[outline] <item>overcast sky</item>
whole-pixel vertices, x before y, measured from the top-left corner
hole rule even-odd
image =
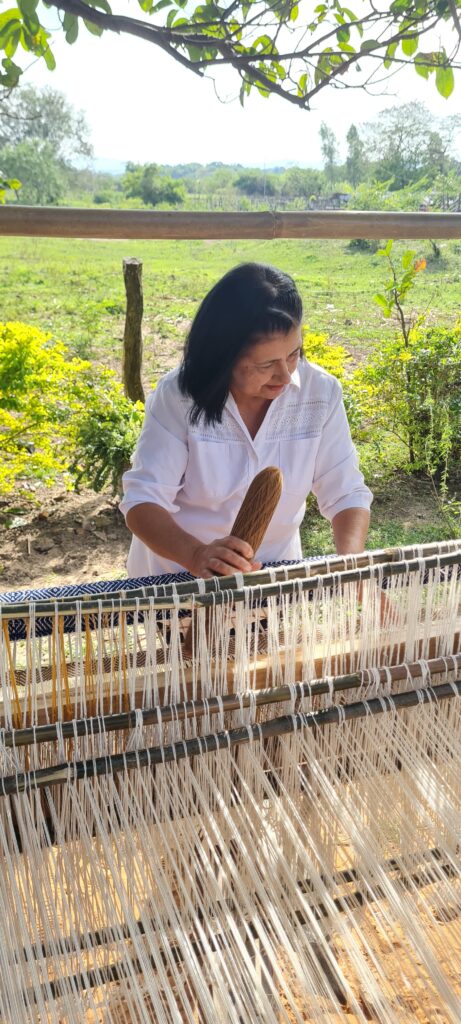
[[[456,89],[448,101],[437,95],[433,79],[427,82],[410,68],[393,78],[388,87],[388,95],[370,96],[359,90],[341,91],[326,89],[316,97],[315,109],[309,112],[299,110],[275,96],[265,100],[256,93],[247,100],[243,109],[235,97],[239,84],[230,72],[221,72],[215,84],[209,79],[201,80],[151,44],[128,37],[120,38],[108,32],[99,38],[90,35],[83,26],[77,44],[69,46],[62,37],[53,44],[58,67],[50,74],[42,61],[35,62],[23,77],[23,81],[38,86],[49,85],[63,92],[74,107],[84,110],[90,128],[95,157],[101,160],[172,163],[217,161],[269,167],[289,163],[320,166],[319,125],[324,120],[332,127],[343,144],[349,124],[373,119],[383,107],[419,99],[440,117],[461,111],[461,75],[457,75]],[[56,14],[50,11],[47,16],[50,25],[58,23]],[[129,5],[128,13],[139,14],[139,5]]]

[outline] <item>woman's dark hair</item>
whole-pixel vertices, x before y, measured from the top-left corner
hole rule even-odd
[[[206,423],[220,423],[229,391],[233,367],[242,353],[260,337],[278,332],[287,334],[301,323],[302,315],[302,302],[293,280],[289,275],[271,266],[257,263],[246,263],[233,268],[214,286],[201,303],[187,338],[179,374],[179,386],[182,393],[193,398],[193,404],[190,416],[192,422],[196,422],[203,415]]]

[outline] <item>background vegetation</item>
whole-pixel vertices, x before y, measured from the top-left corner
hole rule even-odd
[[[461,210],[461,162],[457,156],[457,141],[461,131],[461,115],[454,114],[438,119],[421,103],[404,104],[381,111],[371,123],[349,125],[345,151],[342,155],[332,128],[323,122],[319,131],[324,168],[300,167],[246,168],[239,165],[207,164],[164,166],[157,162],[139,165],[128,162],[123,173],[116,175],[99,173],[85,166],[92,152],[84,114],[73,109],[62,94],[48,87],[41,90],[25,86],[0,95],[0,177],[22,185],[6,192],[7,200],[30,204],[212,210],[295,209],[346,207],[352,209]],[[309,148],[306,140],[306,164],[309,160]]]
[[[385,241],[155,242],[128,243],[26,238],[0,240],[0,296],[3,324],[0,329],[0,523],[18,522],[25,508],[40,501],[43,485],[117,491],[142,421],[142,406],[127,401],[120,384],[125,302],[121,260],[132,255],[144,260],[144,383],[147,391],[161,374],[178,363],[188,326],[202,296],[225,271],[240,261],[252,259],[278,264],[294,276],[304,300],[306,355],[340,377],[351,426],[366,477],[377,497],[370,544],[380,545],[430,539],[458,533],[461,437],[461,334],[460,315],[461,243],[430,239],[413,249]],[[149,208],[230,209],[312,209],[323,208],[456,210],[461,208],[461,164],[455,155],[461,116],[435,119],[421,103],[390,108],[368,125],[350,125],[342,159],[335,135],[325,122],[320,129],[324,168],[263,168],[192,164],[172,167],[128,164],[120,176],[101,174],[75,164],[91,157],[86,119],[51,89],[17,88],[7,99],[0,97],[0,175],[8,202]],[[331,549],[330,531],[310,502],[304,529],[305,553]],[[10,516],[12,491],[18,504]]]

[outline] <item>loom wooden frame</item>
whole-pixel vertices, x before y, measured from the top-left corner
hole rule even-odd
[[[35,726],[4,731],[2,738],[5,747],[15,749],[22,746],[39,744],[56,740],[95,735],[134,728],[141,714],[143,726],[164,724],[221,713],[228,713],[253,706],[260,707],[292,700],[298,700],[357,688],[371,682],[370,671],[364,670],[327,679],[318,678],[308,681],[299,681],[292,684],[246,691],[238,694],[231,693],[216,697],[203,698],[100,716],[95,716],[74,720]],[[380,682],[422,678],[421,662],[412,662],[375,669]],[[424,667],[429,676],[444,674],[448,671],[459,672],[461,668],[461,653],[445,658],[440,657],[427,660]]]
[[[321,728],[328,724],[338,724],[348,720],[386,713],[394,713],[402,709],[455,698],[461,696],[461,679],[405,692],[341,705],[334,705],[316,712],[298,712],[265,721],[207,734],[169,744],[93,758],[72,764],[66,763],[0,778],[0,797],[7,796],[90,778],[173,762],[256,741],[289,734],[304,728]]]
[[[365,556],[363,566],[333,571],[326,561],[324,570],[312,576],[290,576],[287,580],[282,569],[280,581],[272,582],[268,573],[268,582],[258,583],[254,578],[257,574],[249,574],[243,578],[244,587],[240,587],[240,582],[226,585],[230,577],[224,577],[220,586],[201,593],[195,585],[192,593],[188,590],[157,596],[157,587],[146,587],[140,594],[122,591],[107,595],[83,595],[88,599],[82,602],[78,596],[45,601],[33,601],[0,606],[0,620],[29,618],[31,603],[36,617],[60,614],[67,616],[82,615],[88,616],[106,613],[147,611],[152,608],[159,610],[172,610],[178,606],[182,609],[223,605],[233,602],[240,603],[247,600],[248,590],[254,590],[262,599],[273,596],[283,596],[299,590],[303,592],[377,578],[381,573],[385,576],[401,575],[420,571],[422,559],[416,557],[401,561],[374,562],[370,565]],[[438,555],[431,554],[424,558],[424,568],[428,570],[461,564],[461,542],[455,541],[456,548]],[[352,555],[349,564],[355,560]],[[178,585],[188,587],[187,583]],[[395,549],[397,553],[402,549]]]

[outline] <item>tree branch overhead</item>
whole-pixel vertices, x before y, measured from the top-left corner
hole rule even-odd
[[[77,42],[82,24],[93,34],[101,35],[108,31],[139,38],[160,48],[187,69],[199,75],[226,65],[234,69],[239,86],[241,102],[255,88],[264,96],[275,94],[292,104],[307,109],[313,97],[331,84],[346,88],[367,87],[378,68],[384,79],[407,65],[412,65],[417,73],[426,79],[433,77],[437,91],[446,98],[452,93],[455,82],[454,74],[461,66],[458,56],[461,33],[461,0],[393,0],[389,7],[380,8],[371,0],[362,0],[356,12],[338,0],[325,0],[313,8],[307,0],[234,0],[226,5],[210,0],[190,6],[187,0],[139,0],[140,18],[121,15],[105,0],[48,0],[48,6],[60,12],[62,27],[69,45]],[[18,5],[0,14],[0,47],[4,53],[0,75],[0,84],[8,89],[17,85],[23,73],[16,54],[25,50],[44,60],[51,70],[55,63],[52,49],[53,35],[39,19],[37,0],[19,0]],[[451,29],[455,41],[449,55],[439,40],[448,37]]]

